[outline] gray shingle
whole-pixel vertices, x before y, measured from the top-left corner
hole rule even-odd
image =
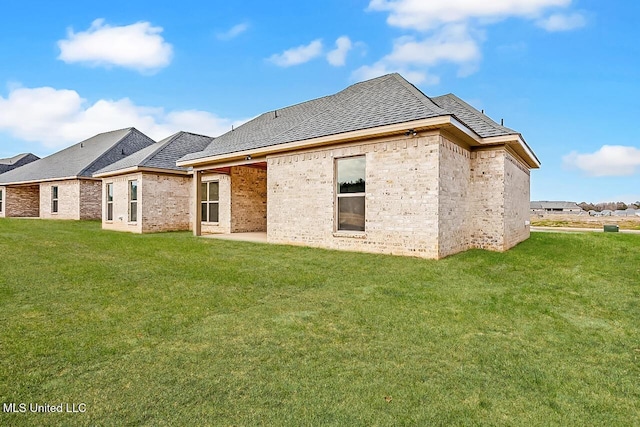
[[[452,114],[460,121],[480,136],[484,138],[489,137],[519,134],[518,132],[503,126],[497,123],[487,116],[453,94],[444,95],[432,98],[435,103]]]
[[[95,172],[95,174],[100,174],[118,171],[134,167],[146,167],[160,169],[183,171],[188,169],[176,166],[176,161],[183,156],[187,154],[203,150],[210,144],[213,139],[212,137],[181,131],[143,149],[123,159],[109,165]]]
[[[22,153],[15,156],[8,158],[0,159],[0,174],[4,173],[17,168],[25,165],[39,159],[39,157],[31,153]]]
[[[134,128],[128,128],[99,134],[51,155],[1,175],[0,176],[0,184],[8,184],[13,183],[43,181],[68,177],[91,177],[94,172],[135,152],[154,143],[154,141]]]
[[[449,115],[449,113],[434,103],[426,96],[398,74],[394,73],[355,84],[335,94],[265,113],[216,139],[203,151],[184,156],[181,160],[190,160],[280,144],[399,123],[426,118]]]

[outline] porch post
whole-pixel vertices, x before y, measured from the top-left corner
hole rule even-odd
[[[193,206],[195,210],[193,217],[194,219],[193,228],[192,226],[194,236],[201,236],[201,181],[202,183],[201,177],[202,173],[200,171],[194,170],[194,177],[193,182],[195,187],[193,192],[194,196]]]

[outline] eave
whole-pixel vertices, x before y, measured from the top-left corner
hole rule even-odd
[[[94,174],[93,177],[100,179],[115,176],[123,175],[132,173],[143,172],[177,175],[189,175],[192,173],[187,170],[176,170],[172,169],[156,168],[140,166],[132,166],[134,167],[125,168],[117,170],[105,172],[98,174]]]
[[[417,132],[438,129],[446,130],[454,134],[471,147],[477,147],[487,145],[510,145],[530,168],[538,168],[541,164],[519,134],[487,138],[483,138],[451,115],[446,115],[366,129],[347,132],[268,146],[177,162],[177,166],[186,167],[191,167],[195,170],[204,170],[216,165],[241,165],[263,160],[269,155],[338,144],[348,142],[395,135],[404,135],[409,129]]]

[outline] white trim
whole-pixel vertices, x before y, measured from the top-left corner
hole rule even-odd
[[[265,147],[261,147],[235,152],[176,162],[177,166],[186,167],[191,167],[195,170],[203,171],[211,168],[214,163],[218,167],[225,167],[242,165],[265,161],[267,156],[273,154],[331,145],[368,138],[402,134],[408,130],[422,131],[450,126],[461,132],[479,146],[511,143],[519,146],[528,159],[524,159],[530,168],[540,168],[540,162],[519,134],[482,138],[471,129],[451,115],[447,115],[366,129],[279,144]]]
[[[70,177],[50,178],[27,181],[20,181],[4,183],[0,182],[0,186],[7,186],[28,185],[42,184],[44,183],[61,181],[70,180],[84,180],[99,181],[101,180],[94,177],[76,176],[68,176]]]
[[[148,167],[132,166],[132,167],[111,171],[93,175],[93,178],[104,178],[138,172],[147,172],[168,174],[185,175],[189,175],[193,172],[189,171],[180,171],[171,169],[157,168]]]
[[[540,162],[522,138],[520,134],[513,134],[515,135],[510,135],[490,137],[484,138],[483,141],[484,144],[501,144],[516,143],[521,147],[524,152],[531,160],[533,164],[537,169],[541,166]],[[533,165],[529,164],[527,165],[530,167]],[[523,159],[527,163],[527,159]]]
[[[325,136],[264,147],[257,148],[185,161],[178,161],[176,165],[184,167],[193,166],[195,170],[197,166],[205,164],[218,163],[226,160],[233,161],[240,161],[244,158],[247,163],[256,163],[258,159],[270,154],[307,148],[325,145],[330,145],[353,140],[362,139],[366,137],[381,136],[405,133],[408,129],[421,130],[425,130],[428,128],[451,124],[452,117],[448,115],[431,118],[423,119],[395,124]],[[246,156],[252,156],[251,161],[246,161]]]

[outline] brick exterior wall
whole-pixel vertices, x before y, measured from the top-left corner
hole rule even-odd
[[[102,179],[102,229],[142,233],[183,230],[191,229],[191,212],[190,201],[192,197],[192,176],[139,172],[117,176]],[[129,182],[133,180],[138,180],[138,221],[129,223]],[[113,183],[113,220],[107,222],[107,202],[106,192],[108,183]]]
[[[240,166],[236,167],[232,167],[230,172],[231,198],[231,221],[230,228],[231,232],[258,232],[267,230],[267,175],[266,170],[253,167]]]
[[[470,233],[472,247],[498,251],[503,250],[504,242],[504,148],[500,147],[496,149],[479,150],[472,153],[471,164],[471,177],[470,222],[472,226]]]
[[[39,215],[41,219],[67,219],[76,220],[80,219],[80,214],[79,210],[80,202],[80,180],[64,180],[66,181],[45,182],[40,184],[40,213]],[[52,187],[58,186],[58,213],[52,213]]]
[[[269,242],[294,244],[347,250],[438,258],[438,186],[440,137],[436,132],[412,139],[399,137],[283,155],[270,156],[268,160],[268,225],[267,234]],[[334,171],[335,159],[357,155],[366,155],[366,233],[336,231],[334,217],[335,194]]]
[[[39,217],[39,211],[40,198],[39,193],[39,185],[30,185],[32,186],[1,187],[3,190],[3,208],[0,217]]]
[[[79,186],[80,196],[79,213],[80,219],[87,220],[100,220],[102,212],[102,185],[101,181],[87,180],[79,180]]]
[[[143,194],[141,190],[141,183],[143,178],[142,173],[134,173],[117,176],[102,179],[102,215],[102,228],[109,230],[142,233],[141,208],[143,198]],[[138,180],[138,222],[129,222],[129,200],[128,185],[131,180]],[[113,221],[107,221],[107,213],[106,190],[108,183],[113,183]]]
[[[528,237],[529,179],[528,168],[503,146],[476,149],[468,147],[448,134],[433,131],[413,138],[399,137],[373,140],[268,157],[267,206],[268,242],[312,246],[334,249],[416,256],[427,258],[441,258],[473,247],[503,251]],[[363,154],[366,158],[366,224],[364,233],[335,231],[335,159]]]
[[[505,155],[505,213],[504,217],[505,221],[505,232],[504,237],[503,250],[506,250],[527,239],[530,237],[530,227],[529,223],[530,215],[529,205],[530,201],[530,170],[510,152],[506,150]]]
[[[471,245],[469,220],[470,210],[471,182],[471,151],[454,143],[452,138],[441,135],[439,149],[439,189],[438,198],[439,204],[438,219],[438,257],[443,257],[469,249]]]
[[[190,226],[189,188],[192,180],[191,176],[143,173],[141,183],[139,200],[142,210],[142,233],[165,231],[188,230]]]

